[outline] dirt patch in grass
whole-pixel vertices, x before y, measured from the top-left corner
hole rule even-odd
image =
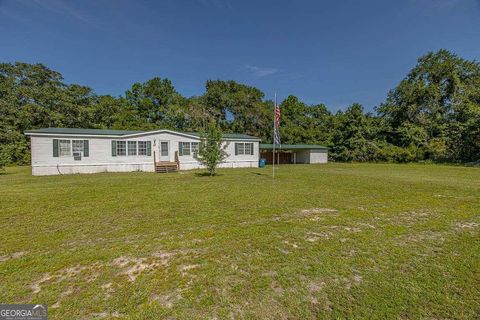
[[[110,312],[102,312],[98,313],[95,313],[91,314],[91,318],[94,319],[112,318],[123,318],[124,316],[124,315],[118,312],[108,313]]]
[[[54,303],[51,307],[52,308],[59,308],[61,304],[61,299],[62,299],[71,295],[74,291],[73,289],[69,287],[66,291],[62,292],[59,297],[60,300]]]
[[[474,229],[478,228],[480,225],[480,223],[474,222],[460,222],[455,225],[457,230]]]
[[[332,233],[330,232],[308,232],[305,237],[305,240],[308,242],[316,242],[322,240],[327,240],[331,238],[332,237]]]
[[[395,222],[398,222],[409,225],[415,224],[420,222],[424,222],[437,216],[437,214],[430,209],[421,209],[417,210],[413,210],[400,213],[397,217],[394,218]]]
[[[270,285],[270,287],[276,295],[283,295],[284,291],[284,290],[276,281],[272,281]]]
[[[376,226],[373,225],[369,223],[359,223],[358,226],[371,229],[376,229]]]
[[[15,252],[11,254],[7,255],[4,255],[0,256],[0,262],[4,262],[13,259],[18,259],[25,255],[27,253],[23,251],[18,251],[20,252]]]
[[[41,285],[46,282],[51,280],[52,278],[52,276],[48,273],[46,273],[42,278],[30,285],[32,292],[33,293],[35,294],[41,291]]]
[[[338,213],[338,210],[330,208],[312,208],[308,209],[305,209],[301,211],[301,213],[306,215],[313,214],[332,213]]]
[[[160,304],[163,307],[167,308],[171,308],[182,299],[182,297],[181,293],[177,290],[175,292],[161,295],[153,294],[151,296],[151,300],[156,302]]]
[[[115,291],[113,287],[113,283],[111,282],[101,285],[101,289],[102,289],[105,295],[105,298],[110,298],[112,293]]]
[[[182,275],[183,276],[187,275],[189,270],[195,269],[199,267],[199,265],[195,264],[192,264],[188,265],[183,265],[179,267],[180,271]]]
[[[296,220],[300,218],[304,218],[313,221],[319,221],[324,217],[331,216],[335,216],[339,214],[338,210],[331,208],[310,208],[304,209],[298,211],[286,213],[281,215],[275,215],[268,220],[273,221],[284,221]]]
[[[176,254],[177,256],[177,252],[158,251],[152,254],[152,257],[160,259],[161,263],[163,264],[167,264],[171,258],[173,258]]]
[[[127,257],[123,256],[116,259],[112,261],[112,266],[120,267],[122,270],[119,274],[123,275],[127,275],[129,281],[134,282],[139,275],[146,271],[152,270],[161,264],[155,261],[151,261],[147,258],[141,258]]]
[[[446,236],[444,232],[424,231],[422,232],[417,232],[413,234],[407,235],[406,240],[413,242],[419,242],[430,241],[441,242],[445,241],[445,236]]]
[[[361,284],[363,280],[363,278],[361,275],[357,274],[353,274],[351,278],[345,279],[344,278],[345,286],[346,290],[351,289],[352,286],[357,286]]]
[[[304,209],[300,211],[301,215],[308,219],[312,221],[318,221],[322,219],[325,216],[337,215],[338,214],[338,210],[331,208],[311,208],[309,209]]]
[[[72,267],[65,268],[53,273],[48,273],[44,274],[41,278],[30,285],[31,291],[35,294],[41,291],[41,286],[48,282],[61,282],[76,278],[82,273],[87,273],[87,277],[84,279],[87,281],[93,277],[95,280],[98,275],[97,270],[102,266],[98,263],[93,263],[92,265],[86,266],[77,265]]]
[[[284,240],[283,243],[291,247],[291,248],[298,249],[299,247],[296,243],[292,242],[287,241],[289,240]]]
[[[159,251],[147,257],[133,257],[121,256],[106,264],[95,262],[90,265],[78,265],[65,268],[53,273],[46,273],[41,278],[29,286],[33,294],[40,293],[42,285],[51,282],[62,282],[81,277],[86,282],[93,282],[104,272],[106,268],[113,267],[118,268],[121,270],[118,274],[127,276],[129,282],[134,282],[142,273],[150,271],[160,266],[165,266],[169,264],[170,259],[176,255],[176,252]],[[106,296],[112,293],[111,283],[101,287],[106,292]]]
[[[311,282],[308,287],[309,292],[315,293],[318,292],[322,291],[325,285],[325,282],[323,281],[319,281],[321,282]]]

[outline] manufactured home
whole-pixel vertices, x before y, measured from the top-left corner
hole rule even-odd
[[[161,172],[195,169],[202,167],[196,157],[199,148],[200,138],[199,133],[183,132],[178,132],[170,130],[138,131],[65,128],[45,128],[24,132],[31,138],[31,162],[33,175],[51,175],[81,173],[142,171]],[[243,134],[224,134],[223,138],[228,156],[219,167],[227,168],[258,167],[259,161],[259,138]]]

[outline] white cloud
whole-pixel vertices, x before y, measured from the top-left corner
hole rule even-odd
[[[263,77],[268,76],[274,74],[278,72],[278,69],[276,68],[269,68],[256,66],[247,64],[245,67],[248,70],[255,76],[259,77]]]

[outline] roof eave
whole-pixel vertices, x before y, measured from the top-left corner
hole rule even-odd
[[[200,136],[171,130],[161,129],[163,130],[159,130],[140,132],[136,133],[119,135],[115,135],[109,134],[110,135],[100,134],[96,134],[74,133],[50,133],[44,132],[24,131],[24,134],[28,136],[56,136],[60,137],[69,136],[85,137],[104,138],[122,138],[122,139],[154,134],[161,133],[168,133],[176,135],[183,136],[200,140]],[[254,137],[250,138],[224,138],[221,140],[230,141],[246,140],[253,141],[261,141],[261,139]]]

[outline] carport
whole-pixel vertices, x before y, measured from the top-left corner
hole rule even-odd
[[[283,144],[279,146],[275,146],[275,164],[293,164],[328,163],[328,148],[324,146],[320,145],[296,144]],[[266,159],[267,164],[272,164],[273,156],[273,144],[260,144],[260,158]]]

